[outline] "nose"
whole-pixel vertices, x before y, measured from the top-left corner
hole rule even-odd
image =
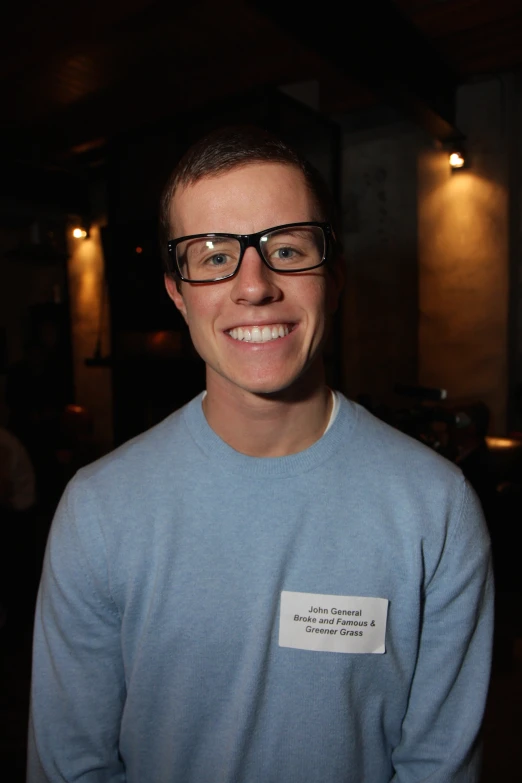
[[[249,247],[245,252],[239,269],[233,280],[231,296],[236,303],[243,304],[266,304],[281,298],[282,293],[277,280],[277,274],[268,268],[255,248]]]

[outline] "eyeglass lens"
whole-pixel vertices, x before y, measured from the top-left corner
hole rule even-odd
[[[268,232],[260,238],[259,247],[264,260],[275,270],[284,272],[301,271],[320,265],[325,255],[325,242],[322,228],[315,226],[292,226]],[[216,235],[211,237],[202,237],[189,239],[177,245],[177,258],[181,274],[185,279],[197,281],[216,280],[233,274],[237,267],[241,253],[241,245],[238,239]]]

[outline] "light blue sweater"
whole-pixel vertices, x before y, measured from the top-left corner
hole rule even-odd
[[[332,428],[307,451],[281,458],[253,459],[231,449],[207,426],[199,397],[160,424],[79,473],[67,489],[55,517],[47,551],[36,613],[28,783],[51,781],[165,783],[468,783],[478,780],[477,738],[488,686],[492,629],[492,590],[488,539],[480,508],[458,469],[426,448],[390,428],[344,398]],[[314,593],[320,606],[334,596],[341,607],[345,596],[388,599],[384,653],[336,652],[279,645],[281,593]]]

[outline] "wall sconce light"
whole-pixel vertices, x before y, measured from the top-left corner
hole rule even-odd
[[[85,226],[78,226],[73,229],[72,233],[74,238],[79,239],[84,239],[88,237],[89,235],[89,229],[84,227]]]
[[[459,169],[465,167],[465,159],[464,155],[462,151],[452,151],[449,156],[449,163],[452,169]]]
[[[448,153],[448,160],[451,171],[453,173],[469,167],[469,156],[467,153],[465,137],[461,136],[452,139],[445,145]]]

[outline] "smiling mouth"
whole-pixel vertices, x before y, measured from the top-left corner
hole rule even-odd
[[[288,335],[292,329],[289,325],[283,324],[273,324],[275,325],[257,326],[248,326],[233,328],[227,332],[234,340],[258,343],[263,343],[279,339]]]

